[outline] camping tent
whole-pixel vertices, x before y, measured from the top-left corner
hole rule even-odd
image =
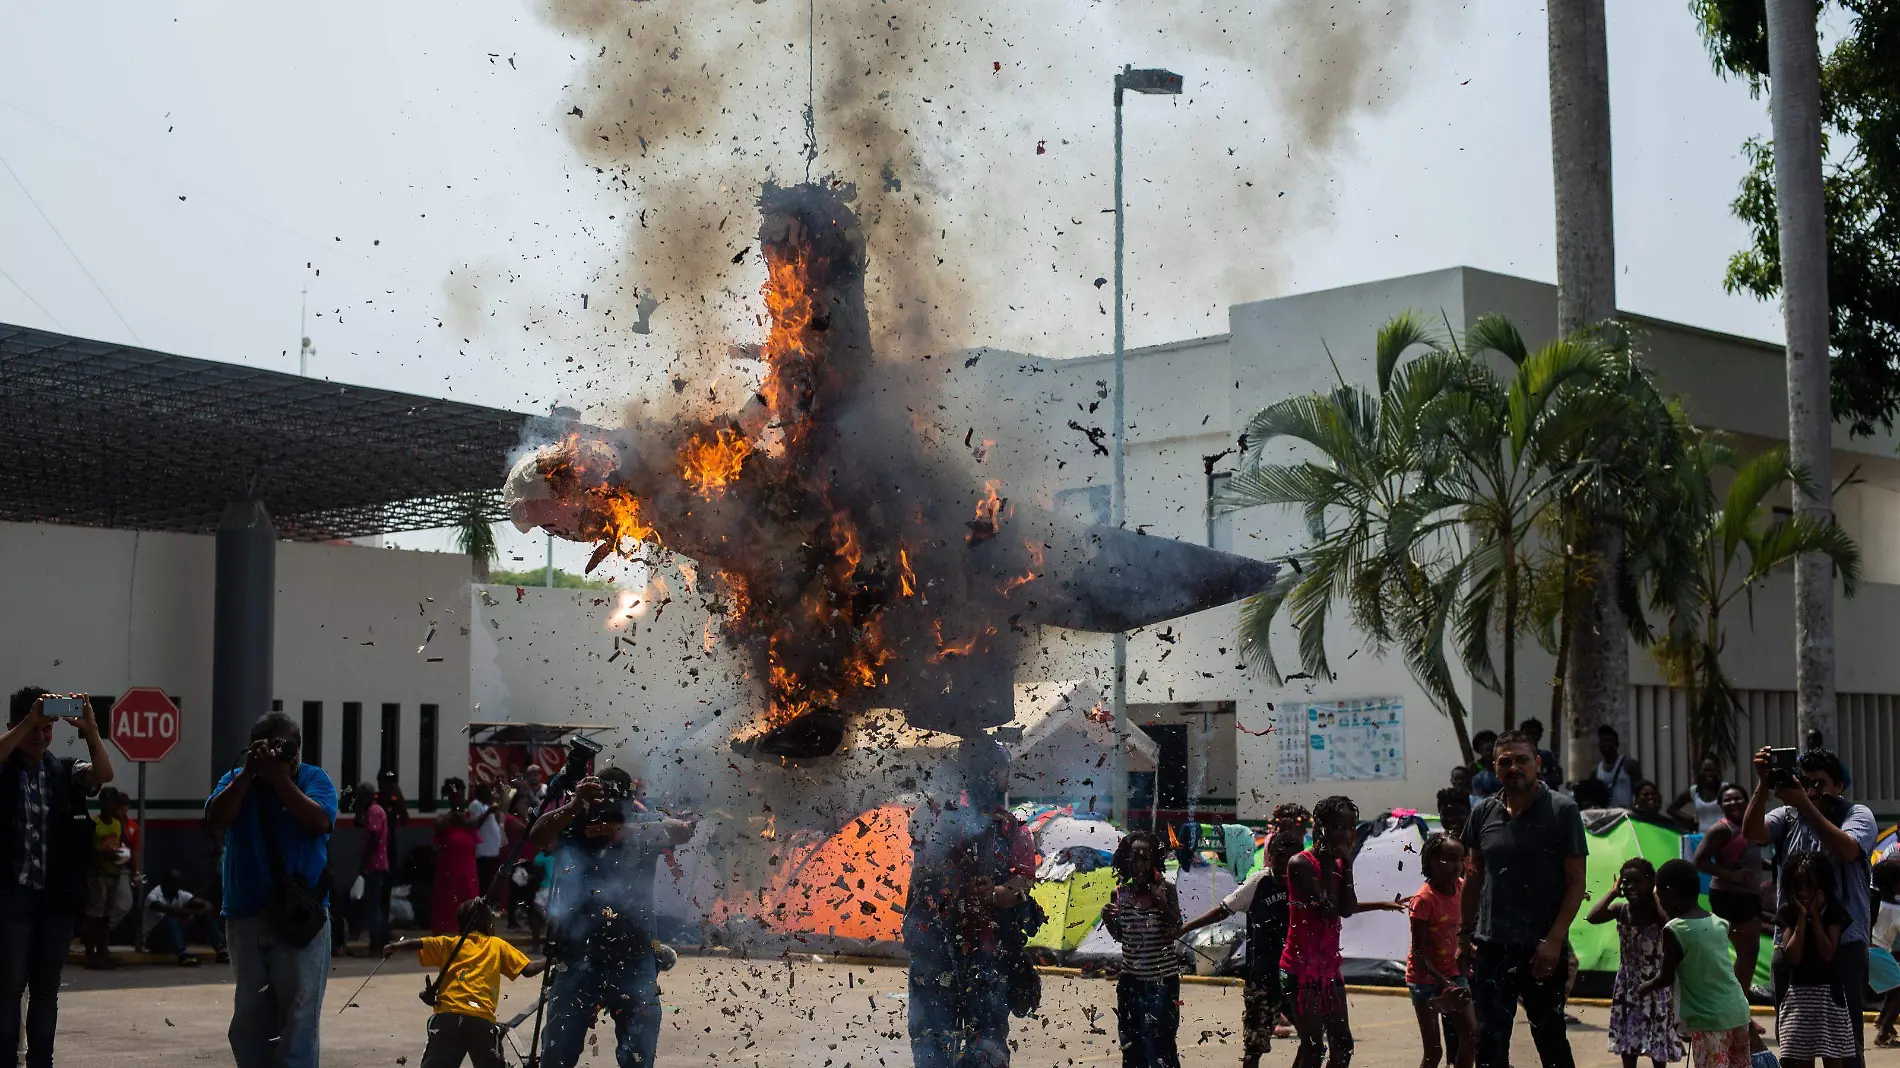
[[[1013,757],[1010,791],[1017,799],[1050,802],[1072,802],[1085,811],[1109,798],[1109,777],[1105,769],[1117,742],[1111,725],[1095,714],[1106,705],[1100,691],[1077,680],[1016,685],[1014,718],[995,733],[1007,743]],[[1159,747],[1142,731],[1132,731],[1122,743],[1130,771],[1152,771]]]
[[[1363,840],[1353,865],[1355,888],[1359,901],[1389,901],[1415,894],[1423,880],[1420,856],[1425,836],[1412,821],[1408,821]],[[1396,981],[1403,977],[1403,967],[1411,938],[1408,915],[1400,912],[1375,911],[1358,913],[1342,922],[1341,951],[1354,981],[1381,979]]]
[[[1872,863],[1878,863],[1891,857],[1900,857],[1900,824],[1887,828],[1877,841],[1870,859]]]
[[[1585,917],[1590,907],[1608,893],[1624,863],[1638,855],[1658,866],[1681,855],[1681,833],[1667,828],[1623,817],[1585,835],[1589,851],[1586,863],[1586,898],[1570,931],[1570,942],[1583,970],[1616,971],[1620,958],[1615,924],[1591,925]]]
[[[1168,874],[1176,889],[1182,914],[1186,919],[1198,916],[1232,893],[1238,884],[1230,871],[1219,865],[1197,865],[1190,869],[1173,871]],[[1120,962],[1121,948],[1103,925],[1097,925],[1076,947],[1071,959],[1077,962]],[[1214,926],[1212,934],[1200,940],[1225,947],[1231,946],[1245,922],[1244,916],[1230,916]],[[1206,970],[1211,971],[1222,962],[1213,960]]]
[[[1111,854],[1116,850],[1123,836],[1113,825],[1104,820],[1057,815],[1043,823],[1034,835],[1037,854],[1046,857],[1056,856],[1071,848],[1084,847]]]
[[[1032,896],[1045,913],[1045,924],[1028,941],[1030,947],[1062,952],[1076,949],[1097,926],[1114,885],[1114,874],[1108,867],[1086,872],[1076,872],[1064,879],[1040,881],[1032,888]]]
[[[778,933],[823,935],[850,940],[889,942],[901,941],[901,920],[912,867],[908,807],[890,803],[863,813],[786,869],[768,893],[764,925]]]

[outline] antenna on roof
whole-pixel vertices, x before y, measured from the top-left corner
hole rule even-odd
[[[299,376],[307,376],[308,360],[316,351],[307,329],[307,285],[302,289],[302,302],[300,312],[300,333],[301,339],[299,361]]]

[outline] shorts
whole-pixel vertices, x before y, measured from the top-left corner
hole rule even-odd
[[[109,926],[115,926],[130,913],[132,906],[132,896],[129,874],[124,871],[112,876],[95,875],[88,878],[89,893],[86,914],[87,918],[108,920]]]
[[[1275,1027],[1284,1003],[1284,994],[1276,971],[1271,983],[1248,983],[1243,990],[1243,1050],[1246,1057],[1253,1058],[1270,1052]]]
[[[1750,1068],[1752,1057],[1749,1026],[1745,1025],[1728,1031],[1688,1032],[1692,1068]]]
[[[1430,1008],[1430,1002],[1438,998],[1444,991],[1444,985],[1433,982],[1415,984],[1407,983],[1412,1003],[1416,1009],[1423,1010]],[[1469,992],[1470,988],[1468,979],[1462,975],[1453,977],[1451,985]]]
[[[1710,911],[1719,918],[1731,924],[1738,924],[1758,918],[1761,912],[1761,898],[1757,893],[1712,888],[1708,893]]]
[[[1289,973],[1283,979],[1284,1003],[1291,1014],[1302,1016],[1335,1016],[1345,1013],[1347,1003],[1345,985],[1341,975],[1299,977]]]

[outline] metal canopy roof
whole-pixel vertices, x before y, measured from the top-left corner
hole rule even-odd
[[[0,323],[0,520],[211,534],[231,501],[262,499],[283,539],[325,540],[457,525],[472,515],[492,521],[506,518],[499,489],[526,424],[546,422],[540,417],[133,348]]]

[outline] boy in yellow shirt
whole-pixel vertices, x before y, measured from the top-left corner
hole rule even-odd
[[[548,967],[548,959],[532,961],[507,941],[493,936],[493,913],[484,897],[465,901],[457,910],[458,926],[471,932],[457,950],[458,936],[438,936],[401,940],[384,947],[385,959],[399,950],[418,949],[420,966],[439,970],[454,951],[454,961],[444,974],[428,1027],[428,1039],[419,1068],[459,1068],[465,1056],[475,1068],[505,1068],[501,1051],[502,1031],[496,1020],[502,974],[512,978],[537,976]]]

